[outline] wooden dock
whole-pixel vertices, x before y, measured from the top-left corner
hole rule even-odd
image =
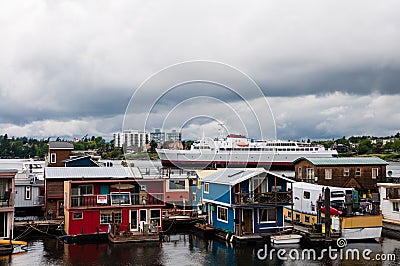
[[[329,243],[336,239],[340,237],[338,234],[331,235],[328,239],[325,234],[326,233],[321,232],[317,232],[311,228],[309,227],[296,224],[297,225],[293,225],[293,233],[295,233],[303,236],[303,239],[308,242],[318,242]]]

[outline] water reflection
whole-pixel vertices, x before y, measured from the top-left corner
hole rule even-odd
[[[0,257],[0,265],[127,265],[247,265],[363,265],[399,265],[400,260],[400,241],[384,237],[380,243],[349,243],[343,251],[350,249],[356,249],[361,252],[365,249],[371,249],[371,258],[377,254],[396,254],[396,261],[387,262],[366,260],[360,256],[360,260],[347,260],[339,258],[332,260],[327,256],[320,260],[292,260],[287,256],[287,260],[279,260],[275,254],[272,259],[261,260],[257,259],[257,251],[264,247],[232,247],[230,244],[214,240],[206,240],[192,234],[171,235],[167,242],[163,242],[162,245],[154,244],[128,244],[109,245],[108,243],[79,245],[75,244],[64,244],[54,239],[49,239],[41,241],[33,241],[29,243],[29,251],[24,254]],[[319,256],[323,248],[319,245],[303,246],[285,246],[279,247],[286,250],[287,255],[294,249],[300,253],[304,250],[314,248]],[[274,247],[267,246],[269,251]]]

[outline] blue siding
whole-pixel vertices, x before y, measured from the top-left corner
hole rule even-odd
[[[213,204],[214,208],[214,210],[212,213],[213,227],[223,230],[227,230],[231,232],[234,232],[234,212],[232,208],[228,208],[228,223],[218,221],[217,216],[217,207],[218,205]],[[223,207],[225,208],[227,207],[221,206],[219,207]]]
[[[230,204],[230,187],[229,185],[215,184],[209,183],[209,193],[204,193],[203,195],[204,199],[208,199],[211,200],[225,203]]]
[[[277,232],[278,229],[274,228],[275,227],[282,227],[283,225],[283,208],[282,206],[278,206],[277,209],[277,222],[265,223],[258,224],[258,209],[255,209],[254,212],[254,225],[255,233],[261,232],[262,233],[266,233]],[[267,227],[272,227],[272,229],[259,229],[262,228],[269,228]]]

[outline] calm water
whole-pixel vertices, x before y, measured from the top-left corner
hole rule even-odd
[[[278,260],[276,256],[271,260],[267,259],[262,261],[257,258],[257,252],[261,247],[234,248],[222,242],[215,240],[204,240],[194,235],[188,234],[184,235],[173,235],[170,242],[163,242],[161,246],[156,245],[130,244],[111,245],[107,244],[87,244],[83,245],[71,244],[64,244],[52,239],[30,242],[28,252],[12,256],[0,257],[0,265],[125,265],[239,265],[361,265],[400,265],[400,241],[388,238],[382,238],[380,243],[349,243],[346,248],[357,249],[361,252],[365,249],[369,249],[373,252],[368,256],[373,257],[377,254],[394,254],[396,257],[395,261],[383,262],[360,260],[348,260],[342,259],[330,260],[328,256],[320,260],[291,260],[288,256],[286,261]],[[288,253],[293,248],[300,251],[312,247],[296,246],[292,247],[284,246]],[[322,248],[315,247],[318,255]]]

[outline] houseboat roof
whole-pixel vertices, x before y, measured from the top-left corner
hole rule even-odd
[[[48,179],[56,178],[65,179],[78,179],[86,178],[97,179],[133,178],[142,178],[142,174],[137,167],[45,167],[45,178]]]
[[[226,168],[203,178],[202,181],[207,182],[219,184],[232,185],[242,182],[252,177],[262,174],[267,174],[267,171],[263,168],[257,168],[250,170],[240,169],[230,168]]]
[[[72,145],[71,143],[64,141],[50,141],[49,144],[50,149],[72,149],[70,150],[74,149],[73,143]]]
[[[316,166],[321,166],[330,165],[334,166],[345,165],[387,165],[389,164],[385,161],[377,157],[343,157],[321,158],[317,158],[301,157],[292,162],[294,163],[292,164],[296,164],[301,161],[306,160],[310,162],[312,164]]]

